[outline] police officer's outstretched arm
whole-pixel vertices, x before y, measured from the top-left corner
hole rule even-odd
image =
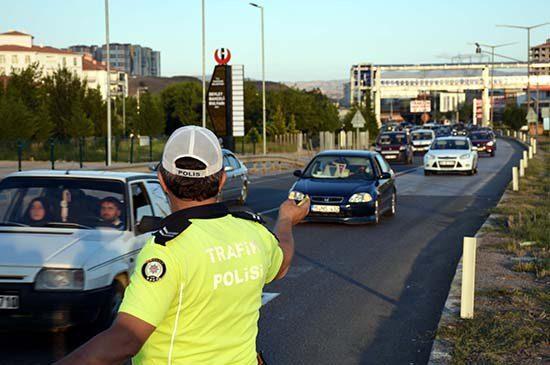
[[[302,221],[309,212],[310,204],[309,197],[299,204],[301,205],[296,204],[294,200],[287,200],[280,206],[278,218],[275,229],[275,233],[279,240],[279,244],[283,252],[283,260],[279,271],[275,277],[275,279],[280,279],[285,276],[289,269],[294,255],[294,240],[292,231],[292,227]]]

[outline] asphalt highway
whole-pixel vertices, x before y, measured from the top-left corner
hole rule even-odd
[[[424,177],[420,157],[415,158],[415,165],[396,165],[398,198],[398,208],[396,217],[383,219],[379,225],[300,224],[295,230],[296,256],[287,278],[266,286],[266,304],[262,307],[258,345],[269,365],[327,364],[425,364],[428,359],[433,337],[461,251],[462,237],[474,234],[483,222],[490,208],[495,206],[511,176],[511,165],[521,158],[521,147],[514,142],[499,140],[496,158],[480,157],[479,172],[476,176],[441,175]],[[83,342],[89,334],[81,331],[73,331],[66,334],[40,334],[18,333],[0,334],[0,364],[47,364]],[[262,213],[271,227],[275,223],[278,205],[286,198],[289,189],[296,178],[289,173],[252,179],[247,207],[251,210]]]

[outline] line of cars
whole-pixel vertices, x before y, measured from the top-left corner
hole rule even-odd
[[[298,179],[289,192],[289,198],[299,202],[307,196],[311,199],[311,211],[304,221],[312,222],[378,223],[382,215],[394,216],[397,209],[397,191],[395,185],[395,175],[389,163],[397,162],[412,164],[414,154],[424,153],[423,166],[425,175],[448,172],[458,172],[472,175],[477,173],[478,161],[478,152],[486,152],[493,157],[496,149],[496,140],[494,134],[488,129],[471,129],[468,136],[454,135],[451,128],[434,124],[427,124],[420,127],[408,125],[399,127],[393,126],[384,129],[375,142],[374,151],[338,150],[325,151],[317,154],[303,170],[297,170],[294,174]]]

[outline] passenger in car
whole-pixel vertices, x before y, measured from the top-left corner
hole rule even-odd
[[[38,197],[31,201],[24,216],[24,223],[33,226],[43,226],[51,221],[51,216],[47,202],[44,198]]]
[[[122,213],[122,208],[121,204],[119,200],[113,197],[106,197],[100,201],[100,216],[101,222],[99,226],[119,229],[123,228],[124,224],[120,218]]]

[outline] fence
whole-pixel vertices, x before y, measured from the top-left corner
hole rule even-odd
[[[319,146],[320,150],[335,149],[347,149],[368,150],[370,147],[370,138],[368,130],[365,132],[341,131],[337,133],[330,132],[324,131],[326,132],[319,132]]]
[[[66,140],[53,139],[42,142],[16,141],[0,141],[0,160],[19,161],[49,161],[53,164],[57,161],[78,161],[82,164],[88,162],[106,161],[107,138],[103,137],[86,137],[88,138],[64,139]],[[139,137],[112,137],[112,162],[124,162],[133,163],[159,160],[161,156],[166,137],[156,137],[143,136]]]

